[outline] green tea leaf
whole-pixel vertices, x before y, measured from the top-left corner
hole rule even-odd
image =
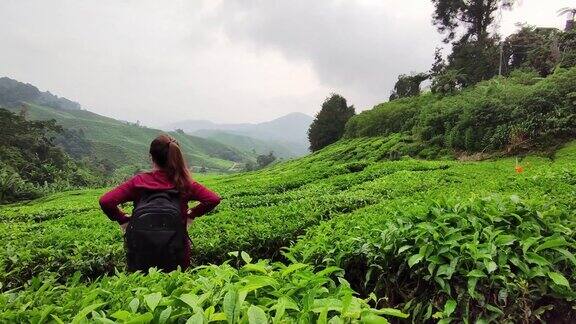
[[[172,308],[173,307],[169,306],[161,312],[159,316],[158,322],[159,324],[163,324],[166,323],[172,312]]]
[[[241,252],[241,257],[245,263],[249,264],[250,262],[251,264],[252,258],[244,251]]]
[[[268,323],[268,318],[265,312],[260,308],[256,306],[253,305],[252,304],[248,310],[248,314],[249,324],[264,324]]]
[[[486,277],[486,274],[482,271],[478,269],[475,269],[471,271],[467,274],[468,277],[481,278]]]
[[[526,260],[531,263],[536,264],[540,266],[545,266],[550,265],[550,262],[543,257],[535,253],[531,252],[527,252],[525,256]]]
[[[361,320],[363,324],[389,324],[389,322],[386,318],[373,314],[367,314],[362,316]]]
[[[420,254],[416,254],[414,255],[413,255],[409,258],[408,263],[409,267],[413,267],[416,264],[420,262],[423,258],[424,257]]]
[[[549,272],[548,275],[553,281],[555,284],[563,286],[570,288],[569,282],[568,281],[561,273],[555,272]]]
[[[110,315],[111,317],[122,321],[126,321],[131,315],[130,312],[129,312],[125,310],[120,310]]]
[[[203,324],[204,322],[204,317],[202,313],[196,313],[190,317],[186,322],[186,324]]]
[[[139,299],[135,297],[136,298],[133,298],[129,304],[129,308],[131,309],[132,313],[137,313],[138,308],[140,303]]]
[[[71,323],[74,324],[80,323],[80,322],[84,320],[86,316],[94,310],[100,307],[106,303],[97,303],[95,304],[94,304],[87,306],[80,311],[73,319]]]
[[[65,324],[64,321],[63,321],[57,316],[53,314],[50,314],[50,315],[55,322],[56,320],[56,323],[61,324]]]
[[[494,243],[498,246],[505,246],[510,245],[514,242],[516,241],[516,237],[513,235],[498,235],[495,240]]]
[[[227,319],[227,317],[225,313],[224,313],[218,312],[220,313],[215,313],[210,316],[210,322],[215,321],[226,321]]]
[[[373,310],[373,311],[381,315],[385,315],[392,316],[400,318],[408,318],[409,316],[409,314],[404,313],[401,311],[397,309],[391,308],[381,308],[383,309]]]
[[[443,313],[445,317],[449,317],[454,311],[456,308],[457,304],[455,300],[451,299],[445,303]]]
[[[238,295],[236,290],[232,289],[228,291],[224,297],[223,304],[224,313],[226,314],[227,319],[229,323],[235,323],[236,321],[236,307],[237,299]]]
[[[567,259],[572,263],[572,265],[576,267],[576,257],[572,253],[565,249],[559,248],[555,248],[553,249],[560,253]]]
[[[298,270],[308,267],[308,265],[301,263],[294,263],[282,270],[281,273],[282,276],[285,276]]]
[[[198,298],[196,295],[190,294],[183,294],[178,298],[192,308],[194,308],[197,306],[197,302]]]
[[[559,247],[564,246],[568,244],[564,238],[562,237],[555,237],[557,238],[552,238],[548,239],[543,243],[536,247],[535,252],[537,252],[550,248]]]
[[[413,246],[409,245],[405,245],[401,247],[400,247],[397,252],[397,254],[400,254],[405,251],[411,248]]]
[[[158,292],[154,293],[152,293],[144,296],[144,301],[145,299],[146,304],[152,312],[154,311],[162,297],[162,294]]]
[[[491,261],[487,262],[485,266],[486,266],[487,271],[489,274],[493,272],[497,269],[497,265],[494,261]]]
[[[152,313],[148,312],[145,313],[140,315],[136,317],[129,320],[130,321],[125,322],[125,324],[145,324],[149,323],[154,319],[154,315]]]

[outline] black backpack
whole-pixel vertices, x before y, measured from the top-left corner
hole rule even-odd
[[[147,272],[149,268],[155,267],[167,272],[174,270],[183,263],[186,240],[189,239],[186,232],[186,225],[181,218],[180,203],[180,197],[178,191],[174,190],[156,191],[149,190],[142,192],[139,200],[135,202],[134,209],[125,233],[125,244],[127,255],[127,261],[128,271],[135,271],[139,270]]]

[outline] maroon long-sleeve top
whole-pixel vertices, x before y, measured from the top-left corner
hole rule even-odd
[[[175,188],[174,184],[163,170],[155,170],[150,172],[141,173],[133,177],[102,196],[99,201],[101,207],[103,211],[111,220],[116,221],[120,224],[124,224],[130,220],[129,216],[118,207],[121,203],[137,201],[142,190],[166,190]],[[190,219],[204,215],[216,207],[220,201],[220,197],[216,194],[195,181],[191,181],[187,189],[181,193],[180,206],[182,220],[185,223]],[[182,268],[187,268],[190,264],[190,245],[188,240],[186,240],[185,256],[181,263]],[[191,201],[199,201],[198,205],[190,209],[187,204]]]

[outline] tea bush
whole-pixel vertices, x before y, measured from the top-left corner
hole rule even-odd
[[[357,138],[342,141],[301,159],[281,163],[265,170],[225,176],[198,176],[198,180],[221,195],[222,203],[210,214],[194,220],[189,230],[193,243],[193,269],[167,274],[123,274],[124,254],[120,229],[102,214],[97,204],[98,197],[106,190],[82,190],[57,193],[40,199],[0,207],[0,238],[4,243],[0,251],[0,322],[55,322],[110,321],[151,322],[197,320],[209,321],[213,314],[226,313],[225,295],[247,284],[246,277],[258,275],[277,282],[247,294],[235,318],[240,321],[264,312],[272,322],[284,294],[291,296],[299,311],[285,307],[285,321],[351,322],[381,313],[370,309],[388,308],[403,309],[411,321],[474,321],[479,320],[514,321],[548,319],[562,312],[571,320],[574,283],[573,269],[574,239],[573,228],[576,175],[573,169],[576,147],[575,142],[558,151],[555,157],[528,156],[518,161],[512,158],[481,162],[421,161],[400,155],[390,159],[390,153],[410,142],[404,135],[394,134],[387,137]],[[191,306],[179,298],[184,294],[196,300],[208,292],[202,285],[214,287],[200,306]],[[254,258],[263,260],[247,266],[242,257],[229,256],[232,251],[245,251]],[[301,278],[320,277],[323,284],[299,283]],[[547,239],[559,245],[536,251]],[[496,239],[502,235],[515,240],[500,245]],[[349,299],[358,312],[347,316]],[[286,277],[281,274],[284,268],[299,268]],[[307,295],[314,286],[321,292],[313,297]],[[146,300],[153,301],[161,297],[153,311]],[[469,278],[476,278],[474,289],[469,289]],[[536,238],[532,245],[523,250],[530,237]],[[314,303],[328,307],[326,312],[314,307]],[[448,237],[457,237],[456,244]],[[214,321],[224,315],[214,315]]]

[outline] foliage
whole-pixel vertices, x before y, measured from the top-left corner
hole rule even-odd
[[[450,0],[432,0],[435,8],[433,16],[433,23],[438,28],[439,32],[447,34],[444,41],[449,42],[455,39],[457,30],[462,27],[465,31],[460,40],[460,41],[472,38],[478,41],[482,41],[488,37],[488,28],[494,21],[494,12],[500,8],[511,8],[513,1],[507,0],[474,0],[470,1]]]
[[[573,94],[576,90],[576,67],[568,70],[558,70],[551,76],[539,80],[527,74],[516,73],[513,77],[506,79],[499,78],[484,82],[451,96],[443,96],[428,94],[381,104],[350,119],[346,126],[345,137],[382,136],[403,132],[421,141],[424,147],[448,149],[471,152],[491,151],[504,149],[513,152],[529,148],[551,146],[555,145],[574,136],[574,126],[575,110]]]
[[[490,79],[498,74],[499,62],[499,56],[498,39],[495,37],[486,37],[481,40],[469,40],[465,39],[452,43],[452,52],[447,56],[448,63],[446,67],[447,70],[454,70],[463,76],[456,79],[458,85],[463,88],[473,85],[481,81]]]
[[[331,268],[315,273],[310,265],[294,263],[288,266],[277,263],[271,264],[266,261],[253,262],[248,255],[242,252],[242,258],[247,263],[238,270],[227,264],[200,267],[188,272],[175,272],[163,274],[152,269],[148,275],[135,274],[106,277],[89,284],[80,284],[81,273],[76,273],[66,285],[58,290],[53,277],[34,278],[27,289],[18,293],[5,294],[0,297],[0,322],[11,322],[56,320],[75,323],[88,320],[104,323],[116,322],[127,323],[180,323],[187,319],[190,323],[226,322],[230,323],[307,322],[325,322],[329,319],[336,323],[368,321],[387,323],[386,317],[407,317],[402,313],[393,309],[372,309],[366,300],[355,297],[347,282],[342,278],[338,268]]]
[[[394,89],[392,93],[389,98],[390,101],[401,98],[410,97],[415,96],[420,94],[420,84],[429,78],[429,75],[425,73],[420,73],[416,74],[408,75],[401,74],[395,84]]]
[[[366,275],[359,284],[379,295],[385,295],[393,305],[404,305],[404,309],[413,315],[413,319],[419,322],[434,318],[447,320],[481,318],[488,320],[533,321],[541,318],[542,313],[561,300],[572,301],[575,297],[573,278],[576,248],[571,230],[565,230],[574,226],[574,216],[569,207],[560,203],[533,206],[520,201],[516,195],[509,200],[494,198],[427,202],[418,208],[408,208],[392,212],[382,224],[373,227],[360,237],[348,235],[342,238],[345,245],[356,239],[362,247],[355,258],[345,260],[345,269],[368,268]],[[337,254],[333,252],[322,255],[325,265],[337,264],[346,248],[340,247]],[[300,242],[300,246],[309,246],[308,250],[318,249],[319,244],[304,240]],[[332,230],[333,239],[340,240],[340,234]],[[445,311],[449,303],[455,303],[449,312]]]
[[[545,306],[553,304],[558,312],[565,309],[574,287],[573,263],[557,259],[566,256],[552,248],[537,252],[532,251],[550,237],[565,239],[567,246],[554,246],[574,254],[574,236],[568,231],[574,218],[572,200],[576,176],[570,167],[576,157],[573,143],[552,163],[546,158],[528,157],[521,162],[527,169],[521,174],[516,174],[514,159],[487,162],[421,161],[399,156],[390,161],[391,154],[408,143],[405,137],[394,133],[387,138],[354,139],[341,141],[305,158],[281,163],[257,172],[224,176],[199,176],[199,180],[217,191],[223,198],[221,205],[210,215],[195,220],[189,230],[193,243],[193,264],[219,263],[230,258],[229,252],[244,250],[254,257],[284,260],[285,266],[264,261],[270,276],[280,282],[279,286],[259,289],[242,308],[243,317],[252,305],[261,307],[268,316],[275,316],[272,306],[290,284],[276,277],[279,271],[300,261],[320,267],[314,273],[332,265],[344,268],[346,281],[365,298],[374,291],[376,298],[368,301],[372,307],[402,307],[417,322],[426,317],[429,309],[436,318],[518,320],[529,310],[531,319],[559,314]],[[89,311],[86,316],[110,316],[118,311],[131,318],[148,313],[158,316],[165,308],[152,312],[146,306],[145,295],[160,293],[162,307],[172,306],[172,312],[186,318],[194,314],[183,304],[176,305],[171,302],[189,291],[187,287],[199,287],[216,280],[210,303],[202,304],[203,312],[212,304],[215,312],[222,312],[222,299],[232,286],[241,286],[252,266],[243,266],[242,256],[231,262],[239,271],[223,265],[164,275],[112,275],[124,265],[121,231],[100,212],[96,200],[103,190],[85,190],[60,193],[31,202],[0,207],[0,237],[5,245],[0,251],[3,316],[8,319],[35,319],[45,311],[68,322],[89,305],[107,302],[93,314]],[[520,239],[490,252],[497,269],[488,273],[484,259],[473,260],[471,248],[495,243],[490,234],[516,235],[524,241],[529,236],[537,239],[528,251],[546,258],[550,264],[540,266],[545,276],[527,276],[509,263],[513,256],[527,263]],[[434,254],[457,256],[452,277],[437,273],[445,261],[442,257],[429,278],[428,265],[435,263]],[[323,298],[346,299],[337,293],[349,285],[331,275],[325,274],[337,285],[327,284],[329,291]],[[476,294],[468,294],[468,272],[477,268],[486,274],[476,282]],[[428,246],[422,259],[410,267],[407,263],[423,246]],[[229,271],[236,277],[228,282],[217,279],[220,273]],[[462,235],[457,246],[445,238],[455,233]],[[503,286],[508,294],[505,302],[495,299]],[[142,307],[133,312],[130,304],[135,296]],[[563,278],[553,273],[561,274],[570,284],[570,291],[562,289]],[[280,251],[295,243],[294,247],[283,257]],[[523,279],[530,292],[520,296],[523,283]],[[294,275],[312,272],[308,265]],[[490,196],[496,191],[500,195],[486,200],[477,198]],[[512,303],[516,295],[526,303]],[[308,289],[299,289],[296,294],[306,295]],[[523,199],[505,200],[514,194]],[[191,290],[199,297],[206,291]],[[501,265],[500,254],[509,257]],[[298,305],[306,299],[293,298]],[[164,287],[185,287],[176,291]],[[461,249],[470,240],[470,249]],[[411,297],[409,291],[422,292]],[[443,287],[435,277],[444,279]],[[517,217],[524,220],[519,227]],[[288,311],[287,316],[298,316]]]
[[[522,68],[528,68],[533,69],[538,72],[541,76],[546,76],[550,74],[561,59],[561,52],[559,38],[563,33],[556,29],[550,28],[538,28],[531,26],[522,26],[519,31],[507,37],[503,45],[504,57],[503,62],[510,62],[505,66],[507,70]],[[564,53],[570,52],[570,48],[566,48]]]
[[[90,185],[94,180],[91,174],[79,168],[77,164],[66,155],[63,150],[56,146],[55,139],[63,129],[53,121],[27,121],[23,116],[14,114],[4,109],[0,109],[0,135],[3,139],[0,145],[0,164],[2,168],[0,175],[0,203],[22,199],[28,199],[36,197],[40,194],[50,190],[47,186],[70,188],[76,186]]]
[[[353,106],[348,106],[345,98],[337,94],[332,94],[330,97],[326,98],[319,113],[317,114],[308,131],[308,137],[310,144],[310,150],[313,152],[335,142],[342,137],[344,131],[344,127],[346,123],[355,113]]]
[[[276,157],[272,151],[267,154],[261,154],[257,156],[257,163],[260,168],[266,167],[267,166],[272,163],[276,160]]]
[[[461,71],[453,69],[445,69],[440,72],[432,79],[431,90],[434,94],[435,93],[442,95],[446,95],[455,94],[457,91],[462,89],[462,85],[466,83],[467,76],[462,73]]]

